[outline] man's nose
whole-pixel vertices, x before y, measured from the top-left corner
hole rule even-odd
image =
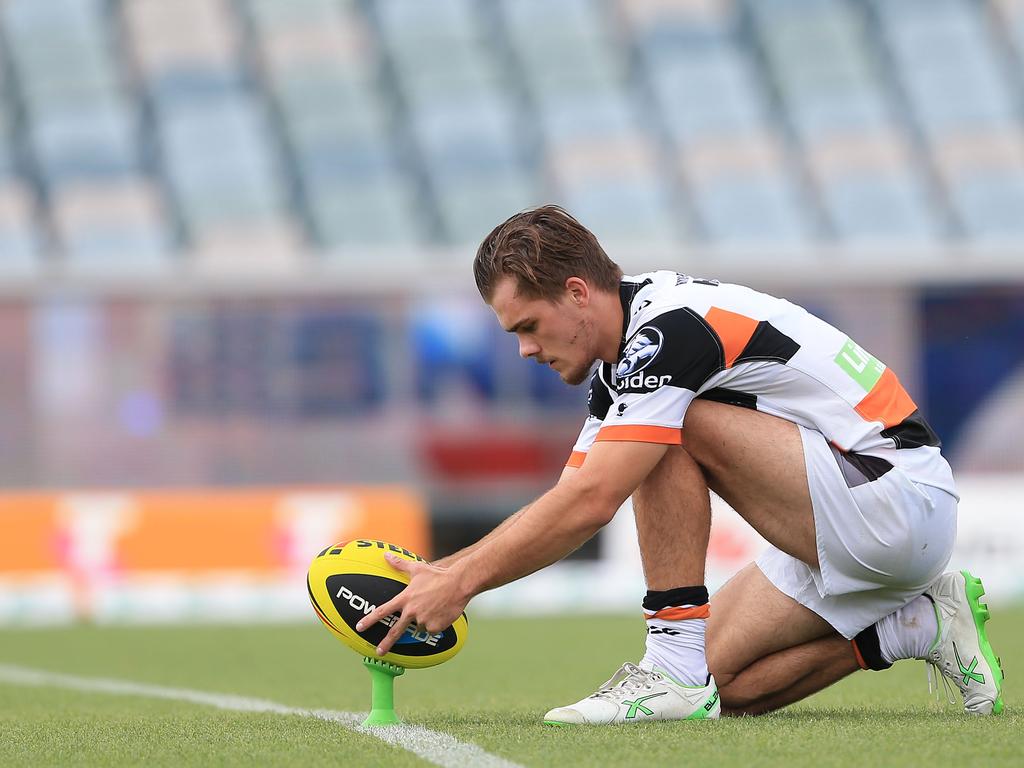
[[[540,350],[539,346],[536,343],[526,339],[520,338],[519,341],[519,353],[522,358],[528,358],[537,354]]]

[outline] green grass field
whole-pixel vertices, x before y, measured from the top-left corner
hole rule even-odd
[[[1023,697],[1014,686],[1024,662],[1024,607],[995,610],[989,635],[1010,676],[1005,695],[1007,710],[1002,717],[969,718],[944,701],[941,706],[928,696],[924,663],[902,662],[886,673],[857,673],[828,691],[782,712],[760,718],[725,719],[715,722],[659,723],[613,728],[550,728],[539,722],[546,709],[587,695],[625,660],[636,660],[642,651],[643,627],[637,617],[473,620],[468,645],[459,657],[439,668],[409,672],[396,682],[396,705],[404,721],[442,732],[512,762],[529,766],[810,766],[921,765],[1018,766],[1024,759]],[[44,687],[29,687],[0,682],[0,766],[92,765],[201,766],[212,765],[276,765],[406,766],[430,764],[406,750],[332,722],[291,715],[226,711],[194,703]],[[0,631],[0,664],[267,699],[294,707],[365,711],[369,703],[368,677],[356,656],[313,622],[299,626],[92,628]]]

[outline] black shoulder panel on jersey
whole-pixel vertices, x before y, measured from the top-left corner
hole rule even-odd
[[[698,395],[696,399],[706,400],[756,410],[757,396],[752,394],[720,387],[717,387],[706,391]]]
[[[941,447],[941,440],[923,417],[919,410],[914,410],[912,414],[898,424],[882,431],[881,436],[894,440],[898,449],[907,449],[928,446]]]
[[[611,364],[602,363],[592,376],[588,398],[588,407],[590,415],[604,421],[613,400],[611,392],[601,379],[602,370],[606,379],[610,379]]]
[[[709,324],[692,310],[686,307],[669,311],[652,319],[635,332],[625,343],[620,360],[615,369],[616,377],[613,386],[617,392],[646,393],[668,385],[696,391],[710,376],[724,368],[724,353],[717,336]]]
[[[757,326],[749,341],[737,358],[734,364],[754,360],[767,360],[786,363],[793,357],[800,348],[799,344],[766,321],[760,321]]]

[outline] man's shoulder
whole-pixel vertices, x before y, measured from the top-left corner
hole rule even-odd
[[[704,295],[704,290],[694,288],[718,287],[722,284],[716,280],[696,278],[675,271],[660,271],[625,277],[623,283],[627,286],[630,297],[628,309],[627,336],[632,335],[645,324],[665,315],[677,314],[681,310],[690,310],[702,315],[703,306],[713,299]]]
[[[703,319],[713,307],[749,316],[763,315],[778,310],[780,300],[776,297],[741,284],[724,282],[714,278],[698,277],[672,271],[660,271],[625,277],[623,282],[632,285],[626,333],[627,338],[648,323],[655,322],[664,317],[677,317],[683,312]]]

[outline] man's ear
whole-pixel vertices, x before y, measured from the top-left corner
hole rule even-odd
[[[567,278],[565,285],[569,300],[577,306],[584,307],[589,304],[590,294],[589,287],[585,280],[576,276]]]

